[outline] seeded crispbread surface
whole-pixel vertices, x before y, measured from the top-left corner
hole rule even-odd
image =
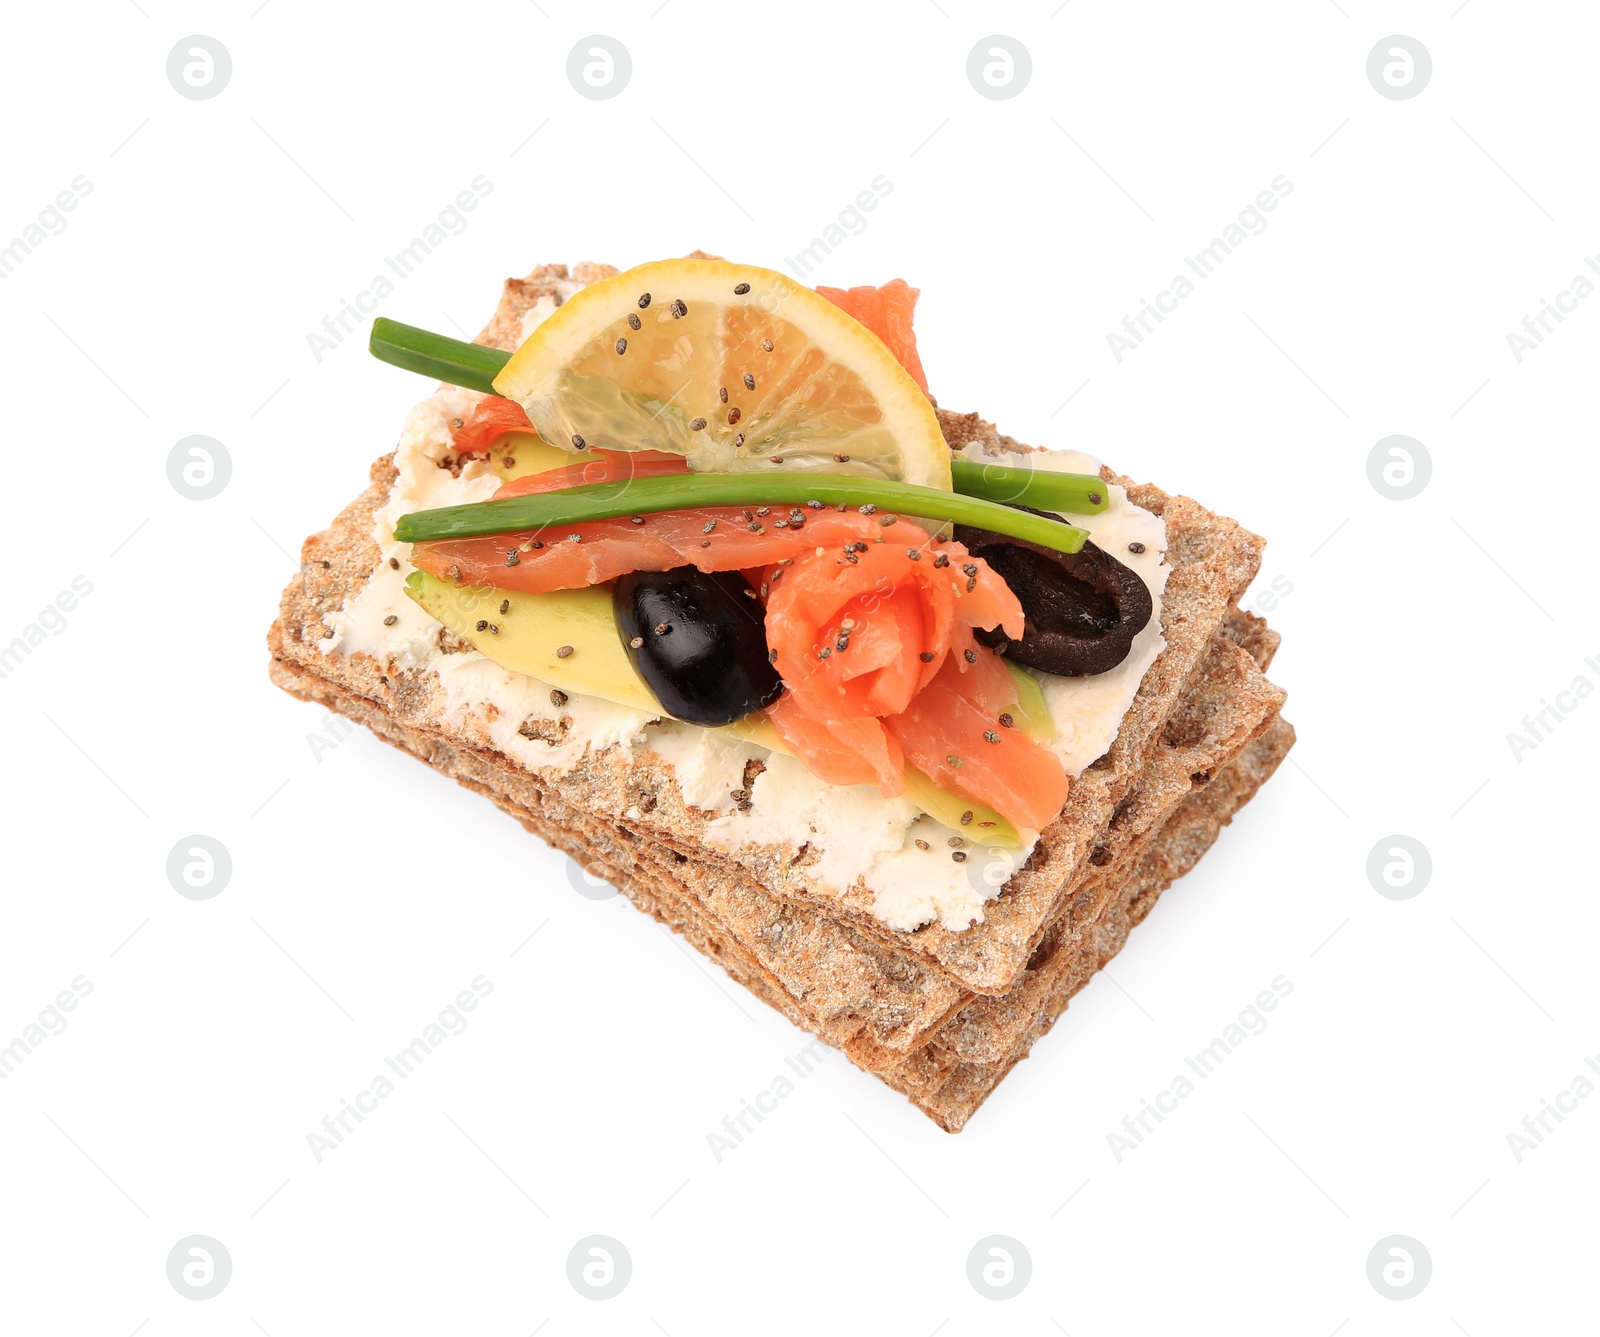
[[[714,854],[777,897],[817,906],[892,949],[921,956],[935,971],[978,993],[1003,994],[1018,977],[1050,924],[1063,910],[1077,872],[1095,848],[1098,833],[1130,790],[1142,761],[1223,619],[1258,568],[1261,542],[1234,522],[1213,515],[1197,503],[1102,471],[1104,477],[1128,487],[1132,500],[1166,519],[1170,571],[1161,618],[1168,646],[1145,676],[1112,749],[1079,777],[1061,817],[1044,833],[1030,863],[986,909],[984,921],[958,933],[933,924],[909,934],[890,931],[872,915],[873,893],[862,884],[841,895],[818,892],[795,863],[793,845],[748,845],[732,855]],[[306,541],[304,574],[285,591],[277,633],[281,656],[377,702],[406,724],[446,732],[456,727],[473,746],[492,747],[486,732],[469,718],[455,727],[446,723],[442,691],[433,673],[383,664],[364,655],[320,655],[316,643],[328,633],[321,619],[355,597],[379,556],[371,540],[372,516],[384,503],[394,469],[382,459],[372,468],[372,485],[325,532]],[[670,766],[650,753],[611,751],[591,755],[567,773],[543,772],[543,779],[581,811],[621,813],[646,791],[657,801],[641,826],[683,852],[713,857],[701,838],[708,816],[682,803]],[[522,315],[544,296],[560,302],[582,283],[615,272],[604,266],[547,266],[507,285],[499,309],[479,341],[510,350],[520,341]],[[940,421],[953,447],[975,441],[991,448],[1013,444],[976,415],[940,412]]]

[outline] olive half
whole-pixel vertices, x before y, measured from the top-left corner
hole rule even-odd
[[[1020,601],[1025,617],[1023,639],[1009,642],[1002,631],[976,630],[975,637],[1021,665],[1066,677],[1101,674],[1119,665],[1127,656],[1134,638],[1149,622],[1153,609],[1150,592],[1139,575],[1088,540],[1079,553],[1070,554],[974,527],[957,525],[953,536],[1000,575]],[[1015,506],[1052,520],[1062,518],[1051,513]]]
[[[783,686],[768,657],[763,608],[738,572],[704,573],[690,565],[663,572],[635,572],[618,579],[613,592],[614,615],[623,643],[638,672],[669,714],[687,722],[708,727],[729,724],[777,700]]]

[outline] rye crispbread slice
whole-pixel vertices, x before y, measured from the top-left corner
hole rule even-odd
[[[1005,998],[971,998],[926,1045],[891,1068],[864,1065],[949,1131],[957,1132],[1038,1037],[1048,1030],[1073,994],[1122,946],[1129,928],[1143,918],[1161,890],[1195,863],[1240,805],[1252,795],[1285,753],[1294,736],[1286,723],[1273,717],[1256,737],[1176,805],[1163,825],[1138,841],[1139,860],[1109,898],[1098,918],[1056,925],[1016,988]],[[273,661],[272,678],[286,690],[363,723],[384,739],[490,798],[531,831],[616,884],[637,906],[681,934],[751,992],[804,1028],[817,1029],[804,1001],[707,907],[764,898],[758,887],[727,888],[706,866],[641,837],[629,828],[573,809],[500,756],[401,724],[378,705],[284,660]],[[853,953],[849,945],[853,928],[814,916],[813,931],[828,933],[827,951],[836,961],[876,947],[857,940]],[[993,1052],[1001,1035],[1009,1037],[1010,1049],[987,1062],[974,1051]],[[786,937],[804,908],[791,907],[779,926]]]
[[[276,660],[273,677],[288,691],[354,717],[530,822],[544,816],[583,827],[582,842],[551,841],[622,878],[632,866],[659,865],[648,878],[626,888],[638,903],[703,946],[716,941],[718,960],[739,952],[749,959],[744,974],[760,973],[785,1000],[780,1010],[869,1069],[891,1069],[931,1040],[949,1015],[972,1001],[973,994],[916,958],[859,935],[852,924],[832,919],[813,906],[788,902],[705,858],[639,838],[631,818],[578,813],[554,803],[538,779],[492,749],[463,749],[449,736],[429,742],[421,731],[394,728],[381,708],[316,675]],[[1264,679],[1239,640],[1268,655],[1277,638],[1258,620],[1237,612],[1211,646],[1194,686],[1169,721],[1169,732],[1098,847],[1062,921],[1051,929],[1052,951],[1093,922],[1115,879],[1126,873],[1165,813],[1225,763],[1281,704],[1283,694]],[[650,887],[670,882],[683,902],[680,907]]]
[[[957,933],[932,924],[909,934],[890,931],[872,915],[873,894],[861,885],[838,897],[810,884],[790,845],[747,846],[732,855],[707,851],[702,837],[708,816],[683,804],[669,765],[648,753],[625,755],[618,749],[591,756],[569,773],[543,775],[579,811],[620,814],[648,792],[655,806],[638,824],[684,853],[714,857],[775,895],[850,921],[861,935],[923,958],[938,971],[977,993],[1004,994],[1071,895],[1075,874],[1094,850],[1100,831],[1129,792],[1144,758],[1222,621],[1259,567],[1261,541],[1234,522],[1211,514],[1197,503],[1104,472],[1103,476],[1127,487],[1133,500],[1167,520],[1169,574],[1161,619],[1168,646],[1146,675],[1113,747],[1079,777],[1061,817],[1044,833],[1030,863],[987,908],[984,921]],[[282,656],[384,706],[408,725],[448,732],[441,691],[432,674],[377,662],[365,656],[320,656],[315,644],[327,634],[322,618],[356,595],[379,556],[371,538],[373,513],[383,506],[394,471],[385,459],[372,469],[372,485],[324,533],[306,540],[304,575],[285,590],[277,636]],[[543,296],[560,302],[585,282],[616,272],[605,266],[546,266],[522,280],[508,280],[498,311],[479,341],[508,349],[520,342],[522,316]],[[975,440],[991,448],[1011,443],[980,418],[941,411],[939,420],[954,448]],[[458,727],[464,742],[493,746],[470,718]]]

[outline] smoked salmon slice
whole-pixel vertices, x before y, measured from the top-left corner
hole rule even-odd
[[[928,393],[928,384],[918,351],[913,325],[913,312],[920,290],[909,287],[903,279],[895,279],[881,287],[861,286],[845,289],[819,286],[816,291],[865,326],[882,341],[924,392]]]

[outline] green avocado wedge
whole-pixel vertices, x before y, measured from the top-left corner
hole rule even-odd
[[[609,585],[534,594],[479,586],[458,586],[417,570],[406,579],[406,593],[431,616],[499,666],[534,677],[570,694],[577,692],[658,715],[664,714],[658,701],[634,669],[616,628]]]

